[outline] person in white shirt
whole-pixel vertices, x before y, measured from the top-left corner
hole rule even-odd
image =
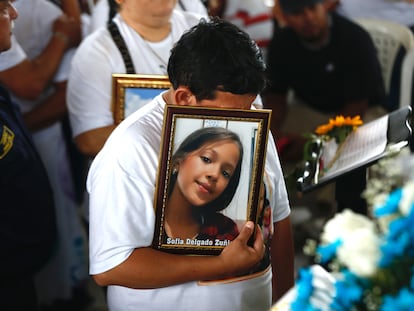
[[[107,28],[102,27],[83,40],[74,57],[69,78],[67,99],[70,119],[75,142],[80,151],[87,156],[94,157],[101,148],[109,135],[115,127],[111,106],[112,73],[131,73],[126,66],[119,49]],[[125,43],[131,57],[133,65],[133,73],[144,74],[165,75],[170,50],[185,30],[198,23],[202,16],[196,14],[174,10],[176,0],[122,0],[120,4],[119,13],[114,17],[113,21]]]
[[[233,23],[248,33],[256,42],[261,49],[264,56],[266,58],[267,47],[271,40],[273,33],[273,27],[272,8],[266,1],[248,0],[220,0],[218,1],[210,1],[209,6],[209,11],[211,15],[221,17]]]
[[[89,32],[93,32],[97,29],[106,25],[110,16],[110,6],[109,2],[115,0],[98,0],[94,6],[93,6],[90,18]],[[200,0],[178,0],[176,5],[176,9],[180,10],[194,13],[202,15],[206,17],[208,16],[207,9],[204,5]]]
[[[179,310],[222,311],[235,310],[268,311],[272,302],[272,269],[273,273],[273,300],[279,299],[293,284],[293,245],[290,221],[290,209],[282,172],[273,139],[269,138],[265,163],[266,190],[273,213],[274,234],[270,250],[266,248],[259,228],[252,247],[247,244],[253,229],[254,223],[247,222],[236,239],[217,256],[191,256],[162,252],[151,247],[155,226],[154,197],[163,123],[164,109],[166,104],[239,109],[250,109],[254,100],[265,85],[265,67],[259,48],[247,34],[231,23],[215,18],[208,22],[204,20],[183,35],[171,52],[168,67],[168,75],[173,87],[157,96],[154,100],[125,119],[112,133],[103,148],[93,161],[88,175],[87,186],[90,196],[90,273],[99,285],[108,287],[108,310]],[[203,279],[213,281],[200,283]],[[213,282],[225,278],[224,282]]]

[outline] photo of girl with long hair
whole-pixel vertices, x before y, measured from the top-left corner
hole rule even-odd
[[[166,240],[179,239],[186,241],[226,241],[225,243],[234,239],[239,233],[238,227],[234,221],[221,213],[231,202],[239,183],[243,156],[243,146],[237,134],[225,128],[219,127],[206,127],[193,132],[185,138],[173,155],[171,161],[171,174],[169,179],[168,196],[165,210],[164,227],[166,235]]]

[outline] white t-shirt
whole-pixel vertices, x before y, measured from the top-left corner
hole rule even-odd
[[[373,18],[389,20],[395,22],[408,26],[414,26],[414,3],[409,3],[408,1],[398,0],[393,1],[387,0],[341,0],[338,9],[339,13],[352,19],[365,18]]]
[[[256,42],[261,49],[266,58],[267,47],[273,35],[273,23],[271,10],[263,1],[251,0],[227,0],[224,13],[223,14],[223,18],[231,22],[249,34],[252,39]]]
[[[113,114],[111,108],[112,86],[112,73],[126,73],[126,69],[121,55],[110,34],[106,28],[102,27],[84,39],[74,56],[67,91],[67,101],[72,129],[74,136],[90,130],[114,124]],[[171,19],[171,34],[166,40],[169,46],[162,44],[149,46],[148,42],[142,38],[139,34],[126,24],[118,14],[114,19],[125,41],[131,56],[137,74],[146,74],[165,75],[169,56],[165,51],[170,51],[176,41],[181,37],[182,33],[198,23],[202,16],[191,13],[174,10]]]
[[[102,150],[93,161],[88,175],[87,186],[90,196],[90,274],[99,274],[115,267],[125,261],[135,248],[150,246],[153,239],[155,219],[154,207],[154,197],[159,157],[165,102],[160,94],[153,101],[131,115],[126,119],[113,131]],[[264,274],[249,280],[226,284],[202,286],[195,282],[157,289],[139,290],[116,286],[108,286],[108,303],[111,310],[171,310],[171,308],[182,311],[187,310],[245,310],[264,311],[270,309],[271,299],[271,274],[270,270]],[[290,210],[284,180],[274,142],[270,137],[268,144],[265,169],[271,189],[269,200],[273,210],[273,220],[278,221],[288,217]]]
[[[92,32],[101,27],[106,25],[109,17],[109,7],[108,0],[98,0],[93,8],[91,15],[89,32]],[[199,14],[205,17],[208,16],[206,7],[202,4],[200,0],[181,0],[185,8],[185,11],[194,13]],[[182,6],[177,2],[176,9],[183,11]]]

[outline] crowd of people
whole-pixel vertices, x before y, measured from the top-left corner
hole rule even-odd
[[[335,114],[365,116],[374,108],[384,113],[385,90],[374,45],[368,33],[351,20],[355,17],[374,17],[354,8],[351,0],[204,1],[198,0],[0,0],[0,196],[0,235],[6,246],[0,261],[5,269],[0,275],[0,310],[60,311],[81,296],[84,305],[72,305],[73,311],[86,308],[88,301],[87,283],[91,275],[97,284],[104,288],[109,310],[168,310],[173,306],[179,310],[210,310],[213,302],[217,310],[266,310],[293,285],[295,275],[293,235],[290,218],[291,210],[283,173],[291,163],[301,159],[304,145],[303,132],[309,132]],[[215,128],[194,133],[201,143],[190,136],[175,155],[167,206],[165,236],[172,238],[210,237],[207,231],[226,222],[228,229],[220,233],[233,241],[217,256],[189,256],[164,252],[151,247],[154,233],[154,199],[165,105],[255,110],[258,105],[272,110],[271,133],[268,140],[262,190],[266,211],[266,231],[272,238],[265,242],[260,228],[250,221],[240,227],[219,212],[230,202],[238,185],[243,148],[237,134]],[[111,110],[113,73],[167,75],[172,87],[117,125]],[[413,28],[414,3],[401,0],[386,3],[406,12],[399,22]],[[389,10],[376,18],[392,18]],[[224,202],[219,201],[228,192],[232,195]]]

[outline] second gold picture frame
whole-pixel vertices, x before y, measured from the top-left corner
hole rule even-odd
[[[112,107],[115,124],[119,124],[124,119],[132,113],[142,107],[163,91],[169,89],[171,85],[169,81],[168,76],[158,75],[126,74],[112,74]]]

